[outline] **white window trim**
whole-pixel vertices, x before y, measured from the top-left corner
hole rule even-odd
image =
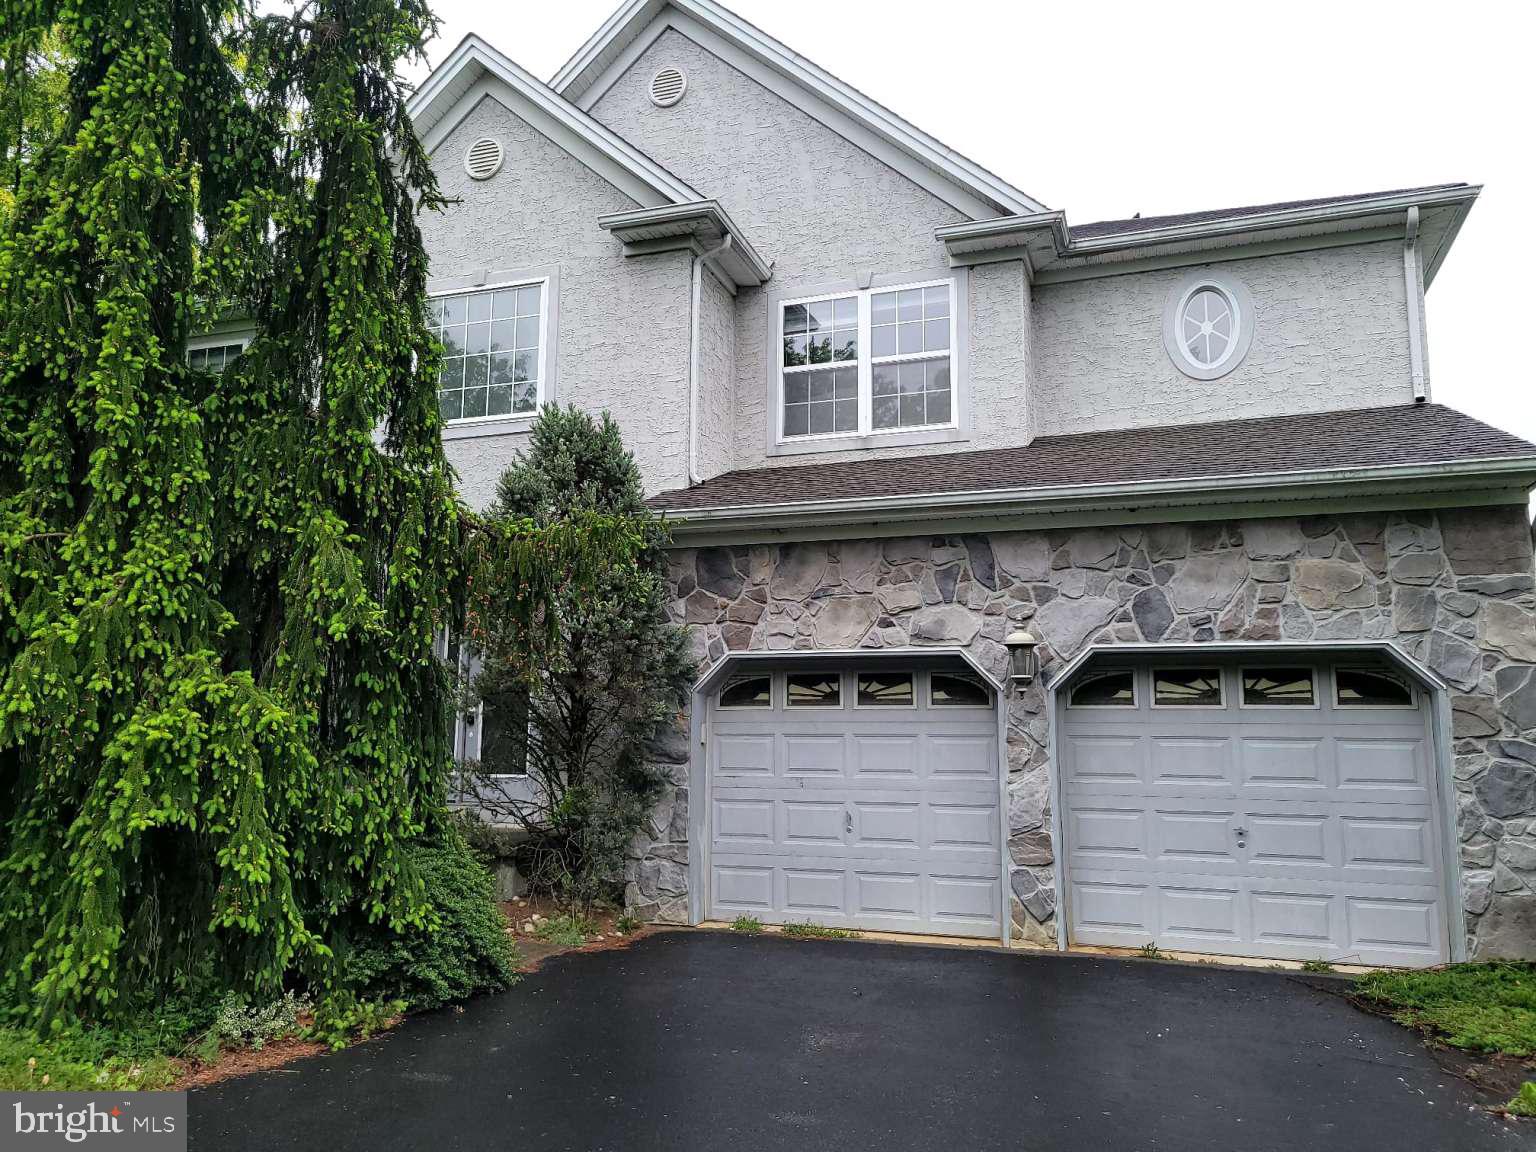
[[[935,700],[932,687],[933,670],[923,676],[924,700],[928,709],[941,711],[947,714],[951,711],[991,711],[996,705],[996,694],[993,686],[987,682],[986,678],[969,669],[952,670],[938,670],[937,674],[954,676],[971,680],[986,691],[987,699],[984,704],[941,703]]]
[[[847,709],[849,699],[847,675],[841,672],[835,672],[824,674],[813,671],[792,671],[784,673],[784,686],[783,697],[785,709],[804,710],[818,712],[829,712]],[[796,677],[815,677],[836,678],[838,684],[838,700],[836,704],[795,702],[791,696],[789,686],[789,679]]]
[[[186,340],[183,352],[185,360],[189,365],[192,352],[238,345],[242,354],[252,342],[256,332],[247,329],[233,331],[201,333]]]
[[[1332,685],[1331,702],[1333,708],[1350,714],[1374,711],[1411,711],[1420,708],[1418,687],[1411,678],[1393,669],[1386,669],[1364,665],[1344,664],[1335,666],[1330,670],[1329,679]],[[1410,702],[1404,704],[1367,704],[1342,702],[1339,694],[1340,688],[1337,674],[1342,671],[1365,672],[1388,676],[1407,688]]]
[[[1187,377],[1204,381],[1216,380],[1234,371],[1246,359],[1253,337],[1256,317],[1251,294],[1242,282],[1224,272],[1201,270],[1184,277],[1175,284],[1166,298],[1163,321],[1163,335],[1165,350],[1177,369]],[[1236,331],[1223,359],[1209,365],[1199,363],[1189,355],[1182,337],[1183,312],[1189,300],[1202,289],[1212,289],[1224,297],[1232,310]]]
[[[825,284],[773,295],[768,298],[766,361],[769,401],[766,447],[769,456],[889,447],[969,440],[971,429],[968,383],[968,323],[962,321],[969,313],[969,269],[956,268]],[[873,429],[872,375],[875,362],[870,335],[871,296],[878,293],[944,285],[950,289],[950,365],[951,421],[907,428]],[[783,433],[784,397],[783,335],[785,310],[791,306],[847,297],[858,297],[860,355],[857,361],[830,362],[815,369],[858,366],[859,429],[852,432],[836,432],[786,437]],[[880,358],[881,365],[909,360],[935,359],[930,353],[915,353]]]
[[[897,669],[889,671],[879,669],[865,668],[854,671],[851,678],[853,690],[851,701],[854,710],[885,713],[890,712],[915,711],[919,708],[921,697],[921,686],[917,672],[911,669]],[[859,684],[862,676],[905,675],[911,683],[911,700],[907,703],[861,703],[859,699]]]
[[[534,411],[457,419],[443,422],[442,437],[445,441],[508,434],[527,434],[539,410],[558,401],[559,320],[560,277],[558,266],[550,266],[473,272],[465,276],[434,278],[428,282],[428,298],[433,299],[542,284],[540,326],[540,378]]]
[[[772,711],[775,706],[775,682],[778,678],[772,673],[760,673],[744,671],[728,678],[721,686],[715,698],[715,705],[718,710],[724,711],[759,712]],[[724,695],[727,689],[738,682],[767,678],[769,698],[767,704],[724,704]]]
[[[1179,711],[1204,710],[1208,711],[1225,710],[1228,706],[1230,695],[1228,683],[1228,669],[1219,665],[1191,663],[1186,665],[1165,665],[1155,666],[1150,669],[1148,684],[1148,703],[1150,708]],[[1158,703],[1156,687],[1156,680],[1159,673],[1195,672],[1198,671],[1216,671],[1221,698],[1219,702],[1210,704],[1186,703]]]
[[[1318,668],[1301,663],[1293,664],[1240,664],[1237,670],[1236,698],[1239,709],[1261,711],[1273,713],[1298,712],[1321,709],[1323,696],[1321,675]],[[1308,704],[1251,703],[1246,700],[1245,680],[1248,674],[1276,668],[1292,668],[1306,671],[1311,679],[1312,701]]]
[[[1138,669],[1131,667],[1105,667],[1088,671],[1072,685],[1066,694],[1066,707],[1073,711],[1100,711],[1114,713],[1125,713],[1139,710],[1142,700],[1141,675]],[[1099,678],[1129,673],[1133,699],[1128,703],[1120,704],[1081,704],[1074,702],[1078,689],[1095,678]]]

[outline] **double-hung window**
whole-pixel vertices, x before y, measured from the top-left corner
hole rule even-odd
[[[431,297],[429,301],[429,326],[443,347],[438,394],[440,413],[445,423],[506,419],[535,413],[544,396],[548,283],[543,280]]]
[[[955,427],[956,297],[954,280],[941,280],[785,301],[779,308],[779,440],[786,441]]]

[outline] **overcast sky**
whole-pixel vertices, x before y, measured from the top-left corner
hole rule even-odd
[[[1536,6],[1526,3],[1310,2],[1200,5],[1090,0],[1048,5],[986,0],[731,0],[737,14],[1074,222],[1463,181],[1486,186],[1427,297],[1432,398],[1536,441],[1536,373],[1523,340],[1536,333],[1531,264],[1536,213]],[[467,32],[475,32],[546,81],[616,8],[619,0],[570,0],[541,4],[436,0],[443,28],[429,55],[436,65]]]

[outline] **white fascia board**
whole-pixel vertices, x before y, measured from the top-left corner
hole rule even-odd
[[[628,0],[552,79],[551,88],[589,111],[639,53],[669,25],[713,51],[717,48],[697,33],[711,34],[792,84],[802,96],[779,85],[766,85],[809,115],[879,157],[880,151],[850,126],[873,135],[877,142],[898,150],[969,195],[962,198],[940,196],[973,217],[1045,211],[1044,205],[950,148],[711,0]]]
[[[664,510],[678,537],[692,530],[784,528],[796,524],[860,523],[888,519],[903,520],[1000,517],[1027,512],[1059,513],[1130,504],[1141,508],[1198,503],[1249,503],[1300,498],[1346,496],[1359,493],[1384,492],[1427,485],[1439,491],[1496,489],[1523,492],[1536,485],[1536,457],[1527,456],[1349,469],[1313,470],[1263,474],[1237,474],[1191,478],[861,497],[742,506],[736,505]]]
[[[485,94],[510,96],[513,109],[538,129],[638,202],[649,205],[695,202],[704,199],[698,192],[472,33],[464,39],[447,60],[426,79],[407,106],[429,150],[442,140]]]
[[[598,218],[598,225],[624,243],[630,254],[644,254],[641,245],[652,245],[661,238],[693,239],[701,250],[715,249],[726,236],[730,238],[730,247],[712,258],[732,279],[736,287],[760,286],[772,276],[772,264],[764,260],[718,201],[706,200],[692,203],[607,214]]]
[[[1074,238],[1062,212],[1046,212],[942,226],[935,230],[935,239],[944,244],[951,262],[961,264],[983,259],[988,252],[1027,247],[1048,236],[1056,260],[1067,261],[1153,247],[1220,240],[1244,244],[1267,232],[1289,228],[1344,225],[1407,212],[1412,206],[1424,211],[1449,207],[1455,216],[1426,268],[1426,285],[1430,277],[1430,264],[1436,269],[1480,190],[1480,185],[1434,192],[1406,193],[1208,221],[1194,222],[1082,239]],[[1037,268],[1046,263],[1036,258]]]

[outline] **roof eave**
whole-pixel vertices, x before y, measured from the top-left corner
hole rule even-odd
[[[1426,209],[1449,207],[1455,211],[1444,238],[1426,264],[1426,284],[1431,280],[1461,223],[1482,189],[1474,185],[1454,189],[1398,194],[1223,219],[1082,238],[1075,237],[1062,212],[1042,212],[935,228],[935,238],[944,245],[952,263],[969,263],[987,253],[1016,248],[1022,250],[1046,237],[1051,247],[1045,252],[1061,262],[1153,248],[1218,240],[1236,244],[1259,239],[1277,230],[1340,225],[1404,213],[1411,207]]]
[[[676,538],[703,531],[769,529],[780,530],[813,521],[819,524],[861,524],[890,519],[912,522],[1001,517],[1026,513],[1064,513],[1133,505],[1140,508],[1201,504],[1229,504],[1421,490],[1425,484],[1435,491],[1529,490],[1536,485],[1536,455],[1370,467],[1228,475],[1074,485],[1043,485],[1017,488],[877,496],[827,500],[659,509],[667,516]]]
[[[772,264],[764,259],[718,201],[706,200],[685,204],[607,214],[598,218],[598,225],[624,243],[627,256],[671,249],[663,242],[669,237],[677,242],[673,247],[689,244],[699,252],[716,250],[713,258],[717,266],[730,277],[735,287],[756,287],[768,281],[772,274]],[[721,244],[727,237],[730,243],[721,251]]]
[[[648,190],[650,199],[673,204],[701,201],[701,194],[529,73],[477,35],[467,34],[445,61],[427,77],[408,102],[408,112],[424,140],[435,134],[438,125],[473,89],[473,83],[460,92],[453,92],[454,82],[465,69],[473,68],[498,80],[523,99],[550,124],[612,163],[632,185],[621,190],[631,195]]]

